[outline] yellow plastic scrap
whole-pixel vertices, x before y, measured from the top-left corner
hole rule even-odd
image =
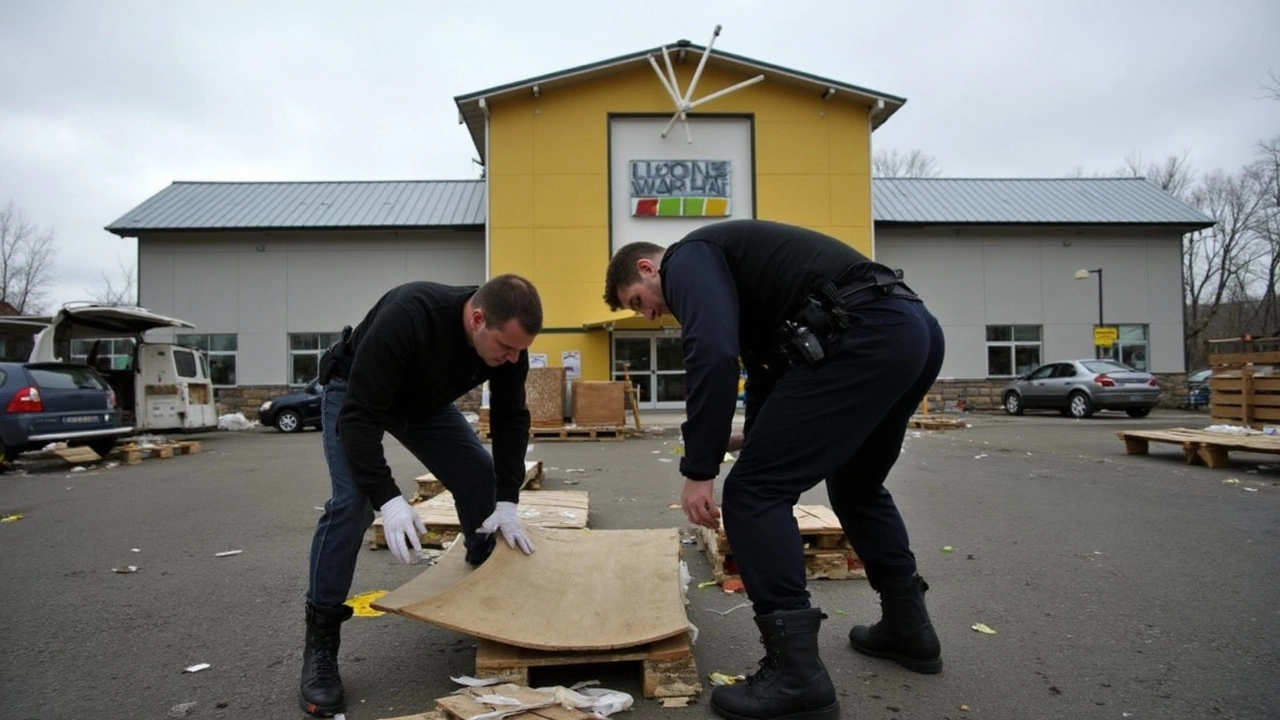
[[[349,598],[344,604],[353,608],[353,615],[363,617],[377,617],[385,614],[384,612],[373,609],[370,604],[388,593],[388,590],[374,590]]]
[[[704,589],[708,587],[716,586],[720,583],[714,580],[700,582],[697,586],[698,589]]]
[[[6,515],[0,516],[0,522],[7,523],[18,522],[16,521],[22,520],[24,516],[21,514],[8,514]]]
[[[741,675],[732,676],[717,672],[711,672],[708,677],[710,682],[713,686],[721,686],[732,685],[745,679],[745,676]]]
[[[986,634],[992,635],[997,634],[997,632],[984,623],[977,623],[972,626],[972,629],[981,633]]]

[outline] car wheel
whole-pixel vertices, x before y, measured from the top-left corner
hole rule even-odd
[[[1069,410],[1072,417],[1078,418],[1087,418],[1092,416],[1094,409],[1091,401],[1085,393],[1081,392],[1074,392],[1069,397]]]
[[[1009,392],[1004,395],[1003,402],[1004,408],[1007,414],[1012,415],[1021,415],[1023,412],[1020,395],[1015,392]]]
[[[1152,408],[1133,408],[1126,411],[1130,418],[1143,418],[1148,416]]]
[[[275,422],[275,427],[280,431],[286,433],[300,432],[303,428],[302,418],[295,410],[284,410],[279,413]]]

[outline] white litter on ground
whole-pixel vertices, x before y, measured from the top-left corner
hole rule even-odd
[[[234,431],[250,429],[258,425],[257,421],[249,421],[241,412],[237,412],[220,416],[218,420],[218,429],[223,430]]]

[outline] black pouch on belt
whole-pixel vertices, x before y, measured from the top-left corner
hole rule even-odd
[[[350,361],[347,357],[347,344],[353,328],[349,325],[343,328],[340,339],[331,344],[321,356],[318,363],[318,383],[323,386],[327,384],[337,371],[339,377],[345,377]]]

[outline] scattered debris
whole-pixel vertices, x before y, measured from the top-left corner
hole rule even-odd
[[[953,547],[951,546],[943,546],[942,548],[942,552],[947,553],[952,553],[953,551]]]
[[[1222,481],[1223,484],[1236,485],[1241,482],[1236,478],[1227,478]]]
[[[709,682],[714,686],[720,686],[733,685],[746,679],[744,675],[728,675],[717,672],[711,672],[708,677]]]
[[[494,678],[482,679],[469,676],[451,676],[450,679],[457,684],[472,687],[482,687],[499,684],[502,680]]]
[[[140,548],[131,548],[130,552],[139,553],[141,552]]]
[[[970,708],[967,704],[963,704],[958,708],[963,712],[969,712]]]
[[[659,458],[659,462],[670,463],[674,461],[670,458]]]
[[[120,574],[128,574],[137,572],[140,568],[137,566],[131,565],[127,565],[129,566],[112,568],[112,572]]]
[[[992,635],[997,634],[997,632],[984,623],[977,623],[972,625],[972,629],[980,633]]]
[[[722,590],[726,593],[745,592],[745,586],[740,578],[728,578],[721,583]]]
[[[704,589],[710,587],[718,586],[718,582],[714,580],[709,580],[707,581],[700,582],[697,586],[698,589]]]
[[[202,671],[211,667],[210,663],[201,663],[193,665],[184,668],[183,673],[194,673]]]
[[[377,617],[386,614],[382,611],[376,610],[371,607],[371,603],[376,600],[387,594],[388,590],[374,590],[354,596],[346,600],[344,604],[353,608],[353,615],[361,617]]]
[[[193,701],[189,702],[180,703],[172,707],[169,713],[169,717],[176,718],[186,717],[190,712],[198,703]]]
[[[707,611],[723,616],[727,615],[739,609],[751,607],[752,603],[748,602],[744,602],[723,611],[707,608]]]
[[[223,415],[219,417],[217,426],[219,430],[236,431],[250,429],[259,425],[257,422],[248,420],[241,412],[234,413]]]
[[[232,550],[215,553],[215,557],[227,557],[241,554],[244,550],[236,549],[237,550]]]
[[[1257,488],[1253,487],[1244,487],[1243,490],[1247,492],[1257,492],[1258,490]]]
[[[23,519],[24,515],[16,513],[14,514],[6,514],[0,517],[0,523],[10,523],[19,521]]]
[[[692,698],[688,696],[682,696],[678,697],[669,697],[661,699],[662,708],[687,708],[691,702]]]
[[[981,453],[979,454],[974,456],[974,459],[980,459],[988,457],[988,453]]]

